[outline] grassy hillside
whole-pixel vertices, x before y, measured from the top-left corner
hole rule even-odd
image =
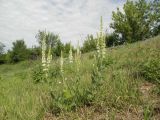
[[[102,82],[100,83],[100,87],[96,87],[96,88],[92,90],[91,98],[87,98],[91,96],[86,90],[90,90],[88,86],[91,86],[91,81],[94,79],[100,79],[94,75],[93,67],[94,61],[93,56],[94,52],[85,54],[82,55],[79,72],[77,78],[77,73],[75,69],[75,64],[71,65],[66,62],[64,65],[64,79],[66,84],[71,88],[75,89],[77,88],[73,88],[77,79],[81,82],[78,89],[80,89],[80,93],[75,94],[80,95],[80,99],[85,102],[74,102],[79,103],[75,109],[72,110],[68,109],[72,106],[63,103],[62,104],[63,98],[57,100],[52,98],[49,91],[52,91],[55,96],[61,92],[66,90],[64,85],[62,85],[63,81],[61,76],[57,75],[57,68],[59,65],[58,60],[52,61],[52,72],[54,77],[50,79],[49,83],[35,83],[32,78],[32,71],[36,69],[39,70],[36,66],[41,62],[39,61],[27,61],[12,65],[0,65],[0,119],[9,120],[17,120],[60,119],[83,119],[81,120],[90,119],[100,120],[105,119],[156,119],[160,118],[160,87],[158,81],[160,81],[157,77],[159,71],[158,71],[160,56],[160,36],[144,41],[120,46],[114,48],[110,48],[106,49],[106,57],[105,68],[101,71]],[[146,64],[150,64],[150,60],[156,61],[154,66],[156,71],[151,71],[148,73],[154,73],[148,75],[147,72],[152,69],[147,70]],[[64,92],[67,100],[70,100],[71,95],[66,92]],[[59,108],[64,108],[63,110],[59,109],[54,109],[57,104],[61,107]],[[90,105],[85,103],[90,99]],[[157,72],[157,75],[153,74]]]

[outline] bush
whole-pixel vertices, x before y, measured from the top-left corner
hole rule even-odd
[[[85,105],[90,105],[93,99],[93,97],[91,89],[90,88],[92,87],[88,87],[84,86],[80,79],[80,77],[76,76],[74,80],[71,80],[65,81],[65,77],[62,81],[63,82],[56,83],[58,84],[53,86],[55,87],[56,86],[52,92],[51,90],[51,96],[53,100],[52,101],[50,108],[54,114],[60,113],[62,111],[68,111],[75,110],[75,108]],[[90,86],[89,84],[88,86]]]
[[[159,83],[160,85],[160,60],[157,59],[159,58],[155,59],[157,58],[153,59],[153,58],[146,61],[142,64],[140,66],[140,71],[143,77],[147,80],[154,83]]]
[[[55,78],[60,77],[60,69],[58,65],[54,65],[56,66],[50,68],[49,73],[49,78]]]
[[[115,63],[114,59],[110,56],[107,56],[103,61],[103,65],[106,67],[113,64],[114,63]]]
[[[36,83],[42,82],[46,81],[46,78],[41,66],[40,65],[38,66],[34,68],[33,67],[32,74],[32,78],[35,84]]]
[[[93,35],[87,35],[87,36],[83,44],[83,47],[81,49],[82,53],[83,53],[96,50],[96,38],[93,37]]]
[[[0,54],[0,64],[2,64],[6,63],[6,54],[2,54],[1,56]]]

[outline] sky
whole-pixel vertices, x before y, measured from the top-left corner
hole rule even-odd
[[[38,32],[38,30],[44,30],[52,32],[60,35],[61,41],[65,43],[71,41],[72,45],[77,45],[78,39],[82,45],[83,41],[87,34],[91,34],[95,35],[99,30],[100,20],[100,16],[103,16],[103,20],[104,28],[107,29],[107,33],[113,31],[109,27],[110,22],[111,24],[112,11],[115,11],[117,7],[122,8],[126,0],[0,0],[0,41],[7,47],[4,49],[11,49],[13,41],[20,39],[24,39],[24,40],[28,47],[31,47],[38,44],[35,36]]]

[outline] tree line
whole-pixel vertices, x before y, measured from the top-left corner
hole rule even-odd
[[[146,0],[141,0],[135,1],[127,0],[123,7],[123,11],[121,11],[118,7],[117,10],[112,12],[112,21],[114,21],[110,24],[110,28],[114,29],[113,30],[113,32],[109,34],[106,33],[106,47],[109,47],[119,45],[126,43],[132,43],[138,41],[144,40],[148,38],[156,36],[160,34],[160,1],[158,0],[154,0],[150,2],[144,1]],[[86,38],[82,48],[83,48],[82,51],[85,52],[91,51],[96,49],[96,41],[97,37],[94,38],[93,35],[88,35]]]
[[[70,42],[63,44],[65,43],[62,43],[58,34],[55,34],[51,32],[42,31],[38,31],[38,32],[35,37],[36,37],[37,41],[39,44],[38,46],[34,46],[31,48],[27,48],[27,47],[24,40],[23,39],[19,40],[17,40],[14,42],[12,44],[13,48],[12,46],[11,50],[8,50],[7,53],[4,53],[4,47],[6,46],[1,43],[0,44],[0,64],[9,63],[15,63],[26,60],[36,60],[40,58],[41,54],[42,38],[45,33],[47,44],[52,46],[51,54],[56,58],[56,57],[60,56],[62,49],[64,52],[64,56],[67,56],[69,52],[70,48],[71,45],[73,52],[75,51],[73,46],[72,46]]]
[[[160,1],[158,0],[154,0],[150,2],[144,1],[146,0],[141,0],[135,1],[127,0],[123,7],[123,11],[121,11],[118,7],[117,10],[112,12],[112,23],[110,24],[110,28],[112,28],[113,32],[109,34],[110,33],[105,33],[105,41],[106,47],[108,47],[120,45],[126,43],[132,43],[138,41],[144,40],[146,39],[160,34]],[[42,31],[38,31],[36,37],[39,44],[39,46],[35,46],[31,48],[27,48],[26,44],[25,44],[24,40],[17,40],[11,44],[13,44],[13,48],[6,53],[4,53],[4,49],[5,45],[2,43],[0,43],[0,64],[7,63],[14,63],[25,60],[30,59],[28,60],[33,60],[38,59],[41,55],[41,43],[42,37],[44,34],[46,35],[47,43],[48,44],[52,45],[52,49],[51,51],[53,56],[56,57],[60,56],[61,52],[61,49],[64,53],[64,56],[68,56],[71,44],[70,42],[69,42],[65,44],[61,42],[59,35],[50,32]],[[92,35],[87,35],[81,48],[82,53],[88,52],[91,51],[96,50],[96,42],[98,37],[99,36],[95,37],[91,34]],[[75,51],[73,46],[72,45],[73,52]]]

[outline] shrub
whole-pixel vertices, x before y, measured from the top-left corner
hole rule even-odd
[[[7,61],[14,63],[25,60],[28,58],[29,54],[28,55],[28,50],[24,41],[25,40],[18,40],[14,42],[13,43],[12,51],[8,51],[9,57],[8,55],[9,59],[8,57],[9,60]]]
[[[37,83],[41,82],[46,81],[46,77],[41,66],[40,65],[38,66],[34,68],[33,67],[32,74],[32,78],[35,83]]]
[[[3,64],[7,62],[6,59],[6,54],[2,54],[1,56],[0,54],[0,64]]]
[[[53,100],[50,107],[51,107],[50,109],[52,110],[54,114],[60,113],[62,111],[69,111],[74,110],[78,107],[85,105],[90,105],[93,99],[92,92],[89,86],[92,84],[85,86],[84,86],[82,82],[80,82],[81,80],[80,76],[76,76],[74,80],[65,81],[65,77],[63,81],[58,83],[54,89],[55,90],[51,91],[51,96]]]
[[[60,77],[60,69],[56,64],[55,66],[50,68],[49,71],[49,78],[55,78]]]
[[[140,65],[140,71],[143,77],[147,80],[151,82],[158,83],[160,84],[160,62],[157,57],[157,60],[156,58],[152,59],[154,58],[150,59],[146,61]]]
[[[96,39],[92,36],[94,35],[87,35],[87,36],[83,44],[83,47],[81,48],[82,52],[83,53],[96,50]]]
[[[106,67],[114,63],[115,62],[111,56],[107,56],[103,61],[103,65]]]

